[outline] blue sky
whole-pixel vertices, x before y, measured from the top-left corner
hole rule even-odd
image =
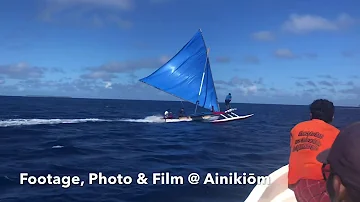
[[[360,15],[358,11],[360,2],[348,0],[343,1],[277,0],[230,1],[200,0],[36,0],[3,0],[0,4],[0,95],[54,95],[78,97],[140,99],[175,99],[170,96],[137,81],[154,71],[178,52],[197,31],[201,27],[207,45],[210,49],[210,59],[218,96],[221,102],[227,93],[232,92],[234,102],[306,104],[317,98],[331,99],[337,105],[360,105]]]

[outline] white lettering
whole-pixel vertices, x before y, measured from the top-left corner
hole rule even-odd
[[[103,185],[108,184],[112,185],[117,184],[131,184],[132,182],[132,178],[129,176],[123,176],[120,174],[119,174],[116,176],[108,176],[108,177],[102,174],[102,172],[98,172],[100,173],[89,173],[89,184],[91,184],[96,183],[100,185],[105,184]]]
[[[247,184],[252,184],[252,185],[256,183],[257,179],[253,176],[255,175],[251,173],[248,175],[250,175],[247,179]]]
[[[24,181],[27,180],[28,173],[20,173],[20,184],[24,184]]]
[[[248,177],[246,173],[241,174],[243,175],[239,175],[237,174],[239,173],[235,172],[234,173],[230,173],[227,175],[220,175],[217,173],[214,174],[210,173],[207,174],[202,184],[226,185],[237,184],[241,185],[250,184],[270,184],[270,178],[267,176],[261,176],[255,177],[254,173],[250,173],[249,172]]]
[[[159,184],[157,183],[164,185],[184,184],[184,178],[181,176],[173,176],[168,172],[164,173],[153,173],[153,184]]]
[[[61,176],[63,177],[57,176],[53,176],[50,174],[49,174],[46,176],[37,176],[39,177],[33,176],[29,176],[29,174],[27,173],[20,173],[20,184],[25,184],[25,182],[26,182],[31,185],[36,185],[34,184],[41,185],[52,185],[52,184],[56,185],[60,185],[64,188],[68,188],[72,185],[78,185],[80,182],[80,177],[76,176],[70,177],[72,176]]]

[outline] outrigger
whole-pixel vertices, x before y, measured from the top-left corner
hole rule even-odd
[[[208,58],[209,51],[206,46],[201,28],[200,28],[188,43],[172,58],[170,60],[147,77],[140,79],[140,81],[151,86],[176,97],[196,105],[194,114],[186,117],[173,118],[169,119],[164,117],[165,122],[196,121],[215,122],[225,122],[249,118],[255,114],[251,114],[242,116],[237,115],[234,111],[238,108],[231,108],[221,113],[217,97],[216,91],[210,65],[209,56]],[[212,111],[207,113],[197,113],[198,106]]]

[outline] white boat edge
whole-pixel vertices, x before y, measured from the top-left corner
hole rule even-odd
[[[251,114],[243,115],[239,116],[239,115],[233,112],[237,110],[237,108],[232,108],[230,109],[225,111],[225,114],[215,115],[207,115],[196,117],[186,117],[171,119],[164,119],[165,122],[180,122],[195,121],[210,122],[215,123],[232,121],[237,120],[246,119],[253,116],[255,114]],[[221,115],[222,119],[218,119]]]
[[[241,116],[237,115],[233,117],[227,118],[229,117],[222,119],[220,119],[212,121],[214,123],[225,122],[237,120],[245,119],[250,117],[254,115],[255,114],[249,114],[247,115],[243,115]]]
[[[244,202],[297,202],[293,191],[289,189],[288,188],[288,164],[278,169],[269,175],[268,174],[268,179],[270,179],[270,184],[264,184],[260,182],[259,184],[255,186]]]

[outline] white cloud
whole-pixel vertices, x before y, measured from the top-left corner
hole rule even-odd
[[[158,4],[159,3],[165,3],[170,2],[175,0],[149,0],[150,3]]]
[[[59,21],[57,22],[77,23],[83,25],[89,25],[100,27],[107,25],[115,25],[122,28],[129,28],[132,26],[132,22],[124,18],[120,15],[124,12],[133,10],[134,6],[134,0],[46,0],[47,4],[40,14],[40,19],[47,22],[52,22]]]
[[[260,62],[260,60],[257,56],[249,55],[245,57],[244,58],[244,62],[248,64],[259,64]]]
[[[160,58],[160,62],[165,64],[167,62],[171,59],[169,56],[161,56]]]
[[[46,72],[59,73],[61,72],[61,70],[57,68],[46,68],[42,67],[32,66],[24,62],[18,62],[20,63],[12,64],[0,65],[0,76],[4,76],[5,78],[16,79],[21,79],[23,80],[37,78],[42,78],[45,74]]]
[[[304,15],[292,14],[289,18],[282,26],[283,30],[290,32],[299,34],[302,33],[307,33],[317,31],[336,31],[349,26],[355,23],[355,21],[351,16],[347,14],[343,14],[339,15],[336,19],[332,20],[324,18],[324,17],[313,15],[308,15],[310,14]]]
[[[272,32],[268,31],[258,31],[260,32],[253,33],[252,36],[253,39],[261,41],[272,41],[276,38],[275,37]]]
[[[90,72],[82,75],[81,76],[82,79],[101,79],[105,81],[109,81],[114,78],[116,78],[116,76],[111,73],[101,70],[97,70],[97,71]]]
[[[106,64],[94,67],[90,67],[86,69],[88,71],[80,77],[83,79],[100,79],[104,81],[109,81],[117,77],[117,74],[130,74],[143,69],[152,69],[154,70],[158,68],[169,60],[169,57],[165,56],[160,56],[162,57],[150,58],[140,59],[131,61],[111,62]]]
[[[253,86],[244,87],[240,87],[240,89],[243,93],[245,96],[250,94],[254,94],[257,93],[258,89],[256,85],[251,85]]]
[[[295,56],[291,50],[287,49],[279,49],[275,51],[274,54],[276,57],[281,58],[289,58],[287,59],[295,58]]]
[[[92,6],[105,7],[116,8],[124,10],[127,10],[133,8],[133,5],[134,1],[132,0],[47,0],[49,4],[50,3],[53,3],[64,6],[72,6],[77,4],[94,5]]]
[[[233,76],[229,81],[220,80],[216,80],[215,82],[217,87],[215,88],[228,91],[239,92],[244,95],[246,96],[248,95],[252,95],[258,92],[259,91],[259,87],[263,86],[263,81],[261,78],[255,81],[245,78],[241,78],[237,76]]]
[[[105,82],[105,88],[110,89],[112,89],[112,83],[110,82]]]

